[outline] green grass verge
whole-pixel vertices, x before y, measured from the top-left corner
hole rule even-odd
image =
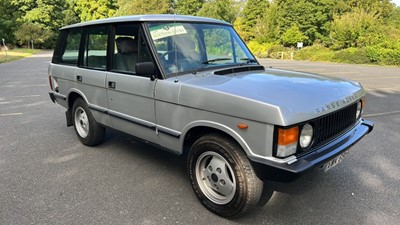
[[[30,56],[33,54],[35,54],[41,51],[42,50],[36,49],[15,49],[7,51],[7,53],[6,55],[6,51],[0,51],[0,63],[3,63],[12,61],[20,59],[26,57]]]

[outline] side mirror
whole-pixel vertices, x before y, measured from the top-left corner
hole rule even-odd
[[[152,62],[139,62],[141,63],[137,63],[135,67],[136,71],[137,74],[140,75],[147,76],[151,78],[151,80],[155,80],[156,76],[155,77],[156,71],[156,67],[154,63]]]

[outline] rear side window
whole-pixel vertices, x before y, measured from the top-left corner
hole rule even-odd
[[[80,43],[81,37],[81,30],[71,30],[67,32],[66,37],[65,46],[64,50],[61,55],[61,58],[60,63],[66,64],[77,65],[78,60]]]
[[[98,27],[91,27],[87,29],[85,40],[84,49],[83,66],[86,67],[98,69],[106,69],[107,61],[107,47],[109,28],[108,26],[100,26]]]

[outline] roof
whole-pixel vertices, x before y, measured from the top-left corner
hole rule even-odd
[[[225,25],[231,25],[230,23],[220,20],[210,18],[193,16],[182,15],[166,14],[153,14],[149,15],[137,15],[127,16],[115,17],[103,19],[96,20],[80,23],[70,25],[60,28],[62,29],[66,29],[86,26],[104,24],[110,23],[131,22],[152,22],[166,21],[189,22],[194,22],[211,23]]]

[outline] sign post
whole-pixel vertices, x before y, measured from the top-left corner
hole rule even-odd
[[[2,42],[4,47],[5,53],[6,51],[6,59],[8,55],[7,52],[8,48],[7,47],[5,44],[5,40],[6,39],[2,38]]]

